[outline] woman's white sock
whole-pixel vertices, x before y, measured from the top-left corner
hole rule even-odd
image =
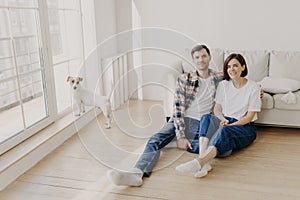
[[[212,166],[208,163],[206,163],[201,169],[196,172],[194,176],[197,178],[201,178],[207,175],[208,173],[208,172],[212,170]]]
[[[199,162],[197,161],[199,160],[194,159],[193,160],[179,165],[176,168],[176,170],[180,172],[192,172],[194,173],[201,169],[201,166]]]

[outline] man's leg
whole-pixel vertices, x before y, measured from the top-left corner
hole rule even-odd
[[[135,166],[130,172],[110,171],[108,174],[110,180],[117,185],[134,186],[138,186],[142,185],[142,177],[147,176],[149,177],[160,156],[160,150],[173,140],[176,135],[175,133],[175,129],[173,120],[170,120],[160,131],[152,136],[148,141],[144,151],[135,165]]]

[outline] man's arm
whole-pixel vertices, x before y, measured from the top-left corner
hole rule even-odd
[[[184,80],[186,78],[183,76],[187,76],[188,75],[184,74],[179,77],[178,76],[176,87],[174,98],[173,111],[174,124],[176,133],[177,139],[184,138],[185,136],[184,132],[185,128],[184,118],[185,108],[185,102],[186,98],[185,85],[186,84]]]
[[[185,137],[185,132],[184,134],[185,126],[184,117],[185,109],[186,93],[185,88],[186,86],[187,74],[184,74],[177,79],[177,83],[174,98],[173,112],[174,124],[176,133],[177,141],[177,145],[179,149],[183,149],[192,148],[192,146],[190,142]]]

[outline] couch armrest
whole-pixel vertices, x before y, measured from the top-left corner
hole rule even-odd
[[[164,94],[164,98],[163,103],[164,113],[165,117],[171,117],[173,113],[173,105],[174,95],[176,84],[176,82],[177,76],[173,74],[168,74],[166,78],[166,83],[165,88],[166,86],[166,92]]]
[[[165,90],[164,94],[163,105],[164,113],[165,117],[172,117],[173,113],[173,106],[174,94],[176,85],[177,77],[182,73],[183,73],[182,61],[177,61],[171,65],[171,69],[173,69],[168,73],[167,73],[165,81]]]

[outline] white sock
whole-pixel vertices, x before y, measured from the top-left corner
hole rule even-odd
[[[140,186],[143,184],[143,180],[142,179],[143,173],[140,169],[134,168],[129,172],[124,172],[112,170],[108,171],[107,175],[111,182],[119,186]]]
[[[212,166],[208,163],[206,163],[201,169],[196,172],[194,176],[197,178],[201,178],[207,175],[208,173],[208,172],[212,170]]]
[[[176,170],[180,172],[192,172],[194,173],[201,169],[201,167],[198,161],[199,160],[194,159],[193,160],[179,165],[176,168]]]

